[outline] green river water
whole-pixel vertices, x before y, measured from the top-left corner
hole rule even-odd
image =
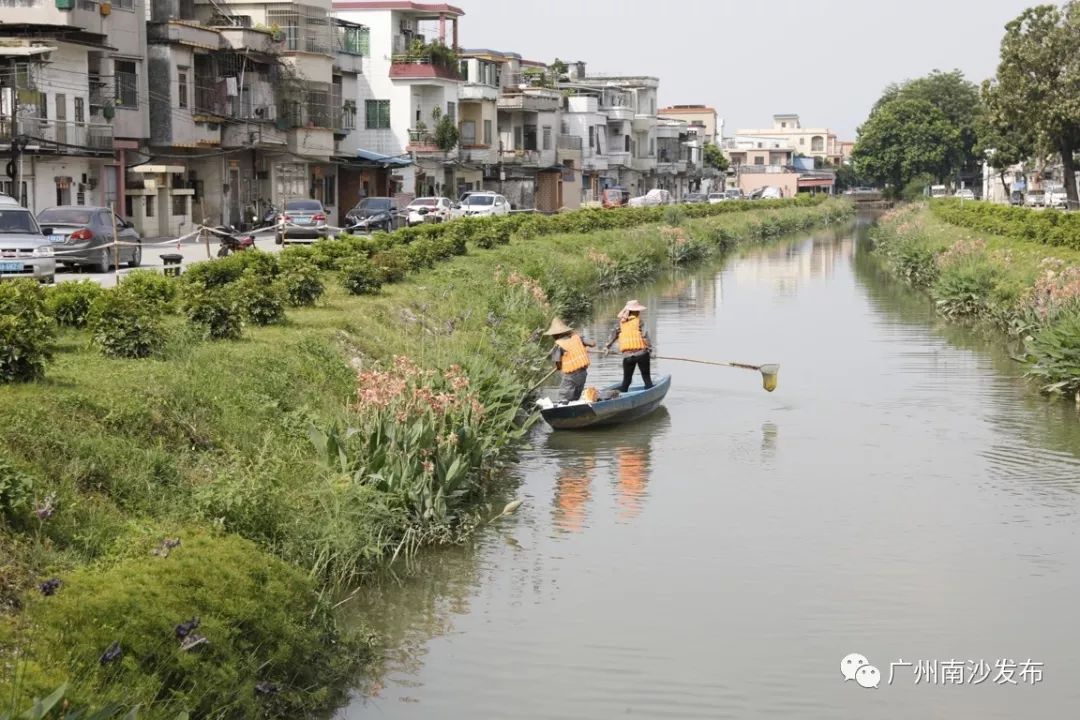
[[[357,692],[336,718],[556,719],[585,718],[1067,718],[1080,713],[1080,628],[1072,617],[1080,594],[1080,425],[1075,407],[1042,399],[1027,386],[997,340],[945,324],[935,317],[931,303],[884,275],[867,252],[862,223],[737,253],[720,266],[671,277],[638,291],[660,354],[781,365],[778,389],[769,395],[755,372],[654,360],[653,375],[672,374],[672,386],[662,408],[645,420],[609,431],[553,433],[541,424],[514,471],[523,508],[482,533],[469,546],[425,554],[407,579],[381,581],[349,610],[386,637],[390,650],[378,679]],[[880,672],[878,688],[864,688],[841,674],[841,659],[859,652]],[[589,385],[601,386],[622,377],[615,357],[594,363]],[[621,297],[585,333],[606,338]]]

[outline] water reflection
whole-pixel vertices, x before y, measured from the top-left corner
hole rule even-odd
[[[589,506],[593,499],[593,484],[598,473],[611,477],[616,515],[619,521],[629,521],[641,515],[648,497],[648,485],[652,472],[651,455],[654,442],[662,441],[670,429],[670,415],[665,407],[661,406],[649,416],[639,421],[616,427],[577,431],[550,432],[543,443],[548,455],[556,459],[558,466],[552,504],[553,525],[562,533],[579,533],[588,526]]]

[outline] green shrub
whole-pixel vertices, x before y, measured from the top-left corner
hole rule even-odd
[[[186,287],[183,294],[183,310],[189,321],[202,331],[204,339],[237,339],[242,336],[244,313],[238,302],[233,288],[228,286],[219,286],[205,287],[198,284],[191,284]]]
[[[16,468],[5,458],[0,455],[0,516],[13,517],[18,513],[27,509],[32,502],[33,483],[30,477]]]
[[[206,288],[220,287],[239,280],[244,273],[249,270],[262,277],[275,278],[279,272],[278,260],[275,255],[253,249],[231,254],[227,257],[195,263],[181,276],[188,285],[200,285]]]
[[[91,280],[82,280],[71,282],[64,282],[56,285],[46,291],[46,307],[59,325],[78,328],[84,327],[92,304],[104,291],[100,284]]]
[[[932,212],[944,221],[954,225],[993,234],[1021,239],[1041,244],[1080,249],[1080,213],[1062,213],[1053,209],[1041,210],[983,202],[965,201],[952,198],[933,200],[930,205]]]
[[[1080,308],[1074,308],[1070,311],[1062,313],[1054,322],[1040,329],[1027,341],[1025,362],[1028,366],[1027,375],[1039,382],[1042,390],[1048,393],[1065,394],[1070,396],[1080,393]]]
[[[956,318],[976,318],[988,316],[992,309],[991,298],[999,277],[999,268],[984,260],[973,259],[944,268],[940,274],[932,289],[932,294],[941,313],[947,317]]]
[[[37,379],[43,375],[46,362],[52,358],[52,345],[55,334],[55,323],[47,312],[44,289],[36,281],[27,279],[0,282],[0,382],[7,383]]]
[[[394,283],[404,279],[410,269],[410,262],[407,249],[403,247],[395,247],[375,254],[371,257],[371,262],[380,272],[383,283]]]
[[[236,283],[234,290],[236,299],[245,318],[256,325],[263,326],[285,322],[285,293],[282,284],[276,280],[270,280],[249,268]]]
[[[288,304],[295,307],[308,306],[314,305],[320,297],[324,294],[325,288],[320,275],[320,271],[313,261],[302,258],[283,258],[281,267],[282,271],[280,279]]]
[[[88,321],[92,336],[92,343],[108,356],[122,358],[144,358],[159,354],[162,350],[166,339],[159,313],[138,301],[135,295],[117,289],[103,293],[93,304]]]
[[[265,718],[314,717],[340,697],[339,689],[367,656],[356,636],[344,635],[336,626],[327,602],[317,597],[311,580],[301,571],[235,536],[216,537],[194,530],[180,534],[180,544],[163,557],[153,556],[147,543],[126,559],[105,567],[91,566],[63,576],[61,590],[48,597],[35,593],[26,601],[26,622],[34,628],[32,639],[20,648],[19,676],[0,681],[0,695],[20,707],[29,698],[45,696],[64,680],[70,680],[68,699],[74,704],[116,702],[128,705],[137,703],[153,709],[147,717],[171,718],[183,711],[194,717]],[[188,650],[181,649],[180,626],[189,621],[184,638],[206,640]],[[98,659],[115,642],[121,652],[112,663]],[[270,695],[257,692],[258,683],[273,683],[277,691]]]
[[[353,257],[341,261],[340,277],[342,286],[352,294],[356,295],[377,293],[380,289],[382,284],[381,272],[370,260],[360,257]]]
[[[679,226],[686,220],[686,213],[683,207],[678,205],[672,205],[663,208],[663,224],[671,226]]]
[[[178,291],[178,284],[176,279],[151,270],[142,269],[130,272],[124,276],[119,286],[122,291],[130,295],[143,305],[155,312],[166,313],[170,312],[176,299]]]
[[[472,224],[472,239],[478,247],[489,249],[498,245],[509,243],[512,231],[510,224],[501,218],[480,218],[467,220]]]

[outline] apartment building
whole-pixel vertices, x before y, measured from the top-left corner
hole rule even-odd
[[[361,24],[369,28],[370,60],[358,87],[357,106],[362,114],[355,137],[348,140],[364,156],[373,158],[394,171],[387,181],[388,192],[408,198],[419,195],[454,195],[458,186],[459,146],[441,148],[439,126],[444,122],[459,127],[459,93],[465,83],[458,51],[458,22],[465,12],[451,5],[403,1],[341,1],[333,3],[336,14],[342,20]]]
[[[695,135],[700,143],[718,143],[723,136],[723,119],[719,117],[717,112],[712,106],[692,104],[688,105],[674,105],[662,108],[657,113],[659,118],[684,121],[688,124],[691,134]]]
[[[144,64],[146,39],[144,19],[133,0],[103,3],[92,0],[61,2],[54,0],[24,0],[5,4],[0,32],[0,160],[9,172],[0,182],[0,189],[35,211],[60,204],[114,204],[122,215],[126,209],[124,167],[136,160],[148,134],[147,106],[148,94]]]
[[[841,144],[837,141],[837,135],[827,128],[803,128],[798,114],[778,114],[773,116],[773,127],[765,129],[740,129],[735,133],[735,138],[748,137],[769,138],[787,142],[797,154],[817,158],[834,165],[839,165],[843,160]]]

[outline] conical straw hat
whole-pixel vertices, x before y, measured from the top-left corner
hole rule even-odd
[[[643,311],[647,309],[647,307],[641,304],[638,300],[634,299],[627,302],[625,306],[624,305],[624,310],[630,312],[638,312]]]
[[[561,319],[555,318],[546,332],[542,333],[546,336],[555,336],[570,332],[573,330],[565,324]]]

